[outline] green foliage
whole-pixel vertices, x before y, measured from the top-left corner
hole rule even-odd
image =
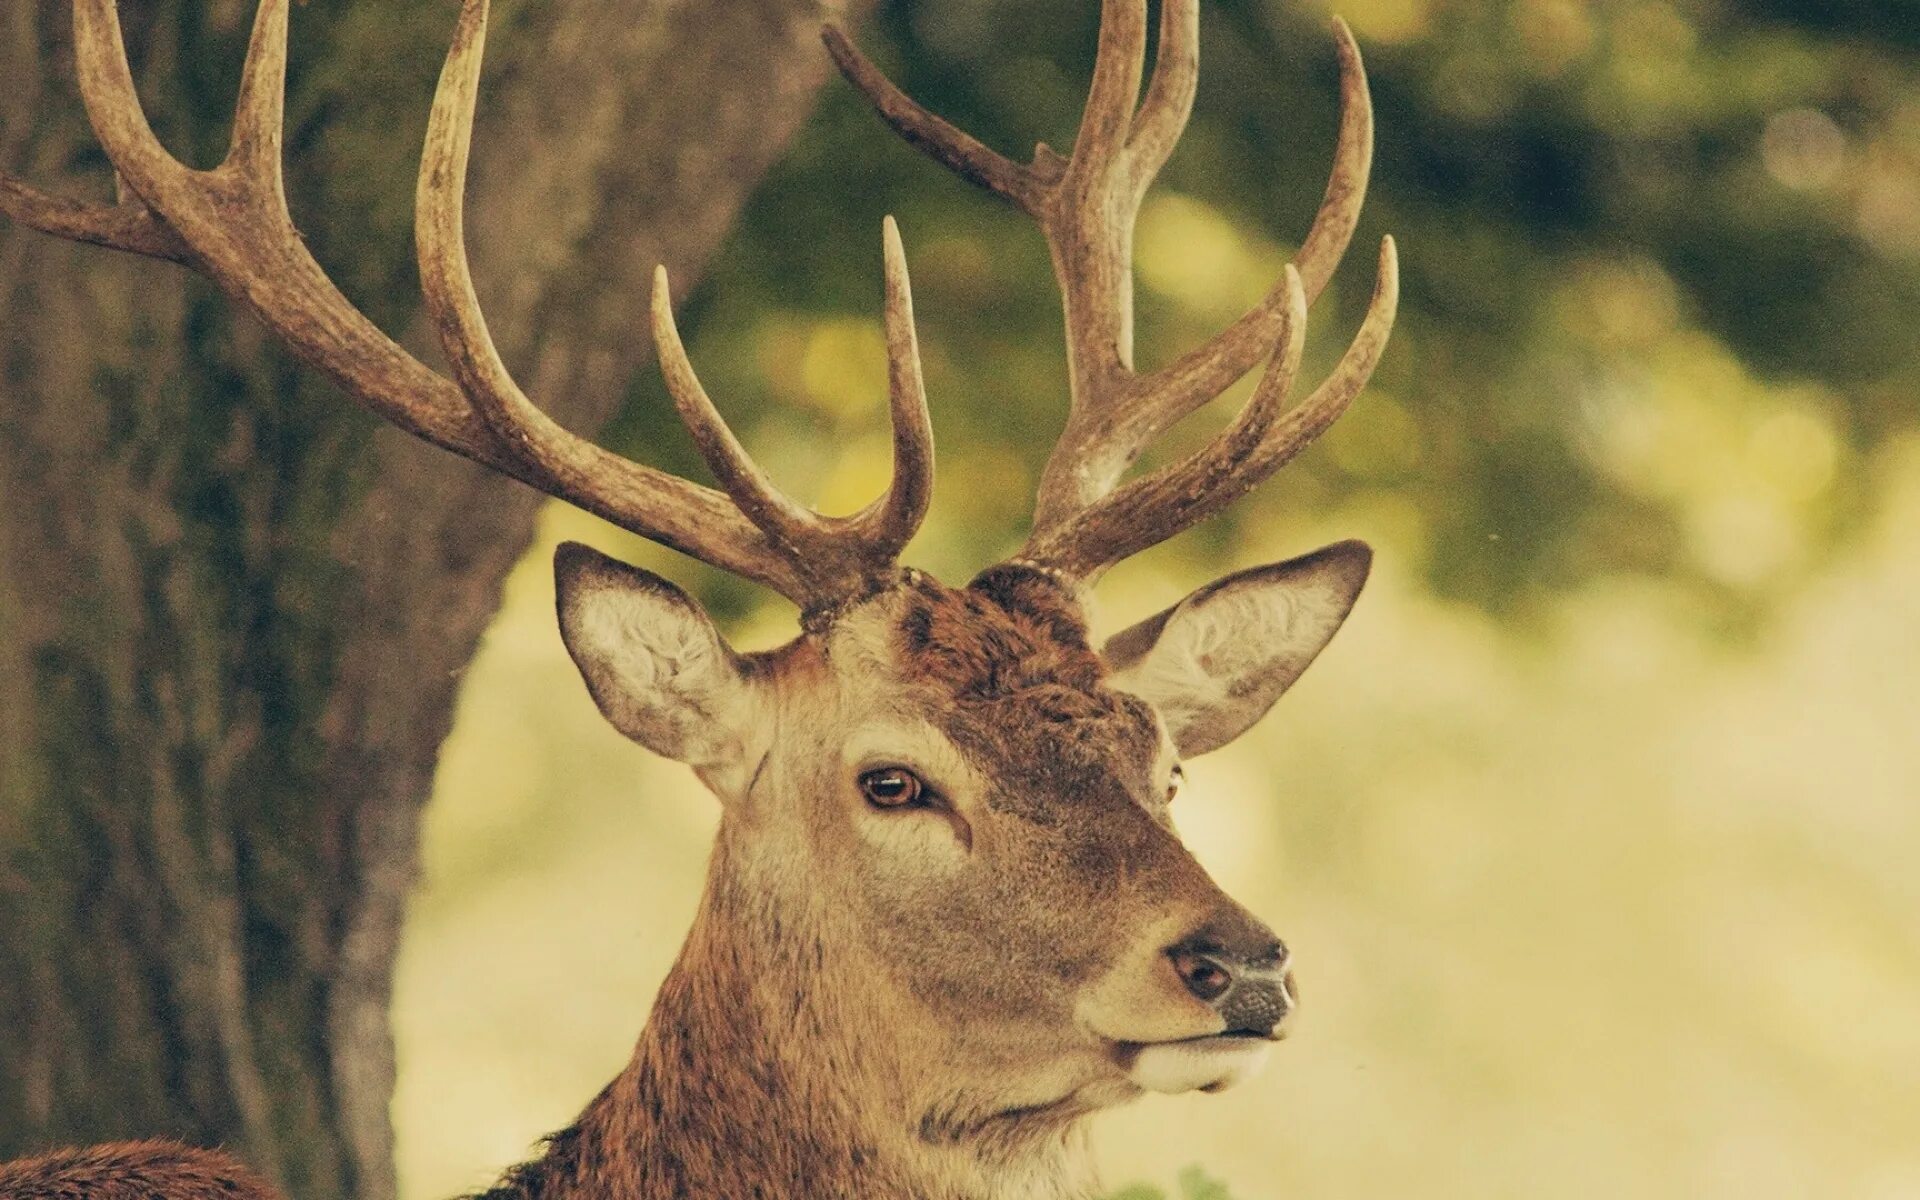
[[[1334,6],[1354,21],[1369,59],[1380,127],[1376,171],[1359,240],[1313,328],[1311,363],[1325,367],[1353,328],[1371,282],[1370,243],[1385,231],[1401,237],[1407,294],[1394,344],[1372,390],[1324,444],[1193,545],[1209,557],[1275,557],[1319,525],[1376,539],[1443,594],[1522,615],[1598,576],[1677,579],[1725,618],[1753,614],[1822,561],[1861,518],[1873,446],[1920,421],[1920,327],[1908,317],[1920,297],[1920,98],[1912,16],[1865,20],[1817,5],[1678,0],[1597,6],[1558,0],[1358,0]],[[749,209],[689,315],[703,372],[785,480],[833,505],[858,505],[883,480],[878,345],[878,221],[899,214],[913,265],[944,465],[934,529],[918,553],[932,567],[965,572],[1018,539],[1030,484],[1065,407],[1057,305],[1044,248],[1026,218],[974,192],[899,142],[836,80],[807,132]],[[1218,0],[1203,10],[1203,77],[1195,122],[1142,217],[1140,359],[1152,366],[1206,338],[1267,287],[1317,205],[1336,120],[1335,70],[1321,5]],[[1070,144],[1094,43],[1097,3],[889,3],[862,39],[903,86],[999,149]],[[663,395],[649,382],[631,436],[651,448],[676,439]],[[1178,433],[1176,451],[1223,421],[1229,400]]]
[[[1232,1200],[1231,1194],[1226,1186],[1196,1166],[1189,1166],[1181,1171],[1178,1177],[1179,1190],[1177,1200]],[[1167,1193],[1159,1188],[1143,1184],[1129,1186],[1113,1194],[1109,1200],[1169,1200]]]

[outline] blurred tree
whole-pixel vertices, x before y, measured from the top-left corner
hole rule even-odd
[[[318,384],[186,272],[0,230],[0,843],[0,1157],[57,1142],[165,1134],[233,1147],[304,1200],[392,1195],[390,972],[415,858],[416,826],[463,668],[492,612],[501,580],[529,539],[535,495],[380,427]],[[860,0],[732,0],[723,4],[499,3],[470,210],[476,273],[508,358],[561,422],[590,432],[614,411],[644,354],[634,329],[654,262],[694,278],[753,184],[801,122],[826,71],[815,33],[822,14],[861,8]],[[410,253],[412,171],[454,4],[372,5],[323,0],[296,10],[287,143],[296,218],[341,287],[387,329],[419,332]],[[253,6],[241,0],[167,0],[123,7],[138,74],[160,135],[193,163],[218,160]],[[65,2],[26,0],[0,12],[0,167],[50,188],[99,193],[104,165],[72,93]]]
[[[1772,0],[1208,0],[1196,118],[1141,217],[1140,359],[1148,366],[1191,348],[1264,292],[1305,230],[1325,179],[1338,102],[1328,16],[1345,14],[1366,51],[1380,129],[1371,196],[1356,245],[1396,232],[1403,252],[1403,312],[1375,385],[1318,449],[1287,468],[1263,505],[1243,505],[1169,554],[1281,554],[1272,525],[1324,522],[1391,542],[1397,562],[1452,598],[1521,615],[1600,574],[1640,574],[1683,583],[1733,628],[1841,545],[1868,503],[1873,450],[1920,416],[1920,67],[1912,56],[1920,19],[1912,3]],[[880,391],[868,380],[860,407],[834,400],[836,350],[849,320],[871,324],[872,263],[857,253],[884,210],[899,214],[911,256],[946,478],[970,471],[970,486],[940,490],[923,553],[978,564],[1017,536],[1027,487],[1064,412],[1065,378],[1053,285],[1031,221],[958,182],[886,132],[859,99],[838,88],[756,198],[696,300],[702,369],[720,396],[772,392],[844,422],[824,437],[769,404],[756,448],[835,495]],[[872,51],[903,88],[1003,152],[1070,143],[1095,43],[1098,4],[985,0],[899,0],[881,7]],[[1371,282],[1368,254],[1354,253],[1316,317],[1308,354],[1324,364],[1355,323]],[[1223,420],[1231,399],[1195,418],[1177,450]]]

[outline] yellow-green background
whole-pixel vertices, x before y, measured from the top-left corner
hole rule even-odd
[[[1375,577],[1344,633],[1255,734],[1195,764],[1177,816],[1201,859],[1294,944],[1306,1003],[1298,1032],[1258,1080],[1219,1097],[1154,1098],[1097,1123],[1107,1179],[1169,1188],[1194,1163],[1244,1197],[1920,1197],[1920,117],[1920,16],[1910,4],[1708,0],[1353,0],[1340,5],[1367,47],[1380,105],[1381,161],[1363,239],[1395,231],[1406,255],[1406,312],[1377,385],[1333,434],[1233,515],[1115,571],[1100,597],[1110,627],[1152,610],[1221,572],[1358,535],[1378,549]],[[696,586],[742,646],[771,646],[792,632],[785,609],[570,512],[553,510],[470,674],[428,822],[425,871],[402,958],[397,1007],[402,1188],[409,1200],[481,1185],[570,1117],[623,1063],[692,910],[716,813],[688,773],[625,743],[597,717],[558,644],[547,563],[561,537],[579,537]],[[831,510],[859,505],[885,483],[884,362],[876,317],[879,215],[899,213],[914,269],[942,457],[935,511],[909,557],[955,582],[1018,542],[1032,479],[1063,404],[1059,338],[1043,248],[1025,224],[895,145],[844,91],[829,98],[689,309],[694,354],[720,402],[783,481]],[[1199,117],[1140,225],[1142,358],[1150,366],[1196,343],[1266,289],[1312,213],[1332,132],[1333,75],[1321,4],[1208,3]],[[900,78],[1003,148],[1069,140],[1094,29],[1092,0],[954,0],[887,7],[866,40]],[[690,467],[657,388],[642,389],[613,441],[651,461]],[[1312,362],[1329,363],[1365,300],[1371,251],[1360,249],[1315,317]]]

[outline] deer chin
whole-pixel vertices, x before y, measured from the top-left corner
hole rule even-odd
[[[1239,1035],[1216,1035],[1168,1042],[1121,1044],[1119,1058],[1130,1081],[1144,1090],[1168,1094],[1177,1094],[1196,1090],[1211,1093],[1226,1089],[1256,1074],[1265,1063],[1273,1043],[1270,1039]]]

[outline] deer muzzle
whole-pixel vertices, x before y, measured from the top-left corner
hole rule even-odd
[[[1165,951],[1182,984],[1193,997],[1215,1009],[1225,1022],[1224,1036],[1275,1040],[1295,1005],[1288,948],[1263,925],[1241,912],[1213,923]]]
[[[1218,1013],[1224,1028],[1219,1033],[1167,1042],[1145,1044],[1132,1049],[1127,1067],[1130,1078],[1140,1087],[1159,1092],[1217,1091],[1247,1078],[1262,1066],[1273,1042],[1285,1037],[1285,1024],[1297,1005],[1288,948],[1251,916],[1238,912],[1189,936],[1166,950],[1166,959],[1189,994]]]

